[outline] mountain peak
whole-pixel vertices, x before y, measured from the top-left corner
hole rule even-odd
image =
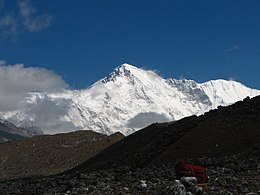
[[[140,70],[138,68],[132,65],[125,63],[121,65],[114,69],[115,70],[108,75],[108,76],[103,79],[102,80],[103,83],[106,83],[112,81],[114,82],[115,81],[117,77],[124,77],[122,76],[129,77],[133,77],[133,72],[138,71],[136,70]]]
[[[139,70],[142,70],[140,69],[135,66],[125,63],[123,63],[123,64],[119,66],[116,68],[115,69],[113,72],[117,72],[121,74],[119,75],[129,76],[130,71],[132,73]]]
[[[226,106],[243,99],[248,96],[252,97],[260,95],[260,90],[254,90],[234,81],[217,80],[204,83],[197,83],[192,80],[183,79],[179,80],[173,78],[169,79],[162,78],[154,71],[148,70],[125,63],[115,68],[107,77],[96,82],[89,88],[85,90],[76,90],[72,91],[68,90],[63,92],[46,92],[42,94],[38,94],[34,93],[30,94],[20,103],[18,111],[4,113],[0,111],[0,117],[7,119],[16,124],[24,124],[24,121],[29,120],[33,122],[32,126],[38,126],[46,131],[43,133],[55,133],[69,131],[77,129],[89,129],[107,134],[110,134],[119,131],[127,135],[153,122],[163,122],[171,120],[177,120],[190,115],[199,115],[216,108],[220,105]]]
[[[137,67],[127,63],[124,63],[122,64],[116,68],[123,67],[127,69],[139,69]]]

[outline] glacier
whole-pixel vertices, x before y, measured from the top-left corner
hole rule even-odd
[[[13,123],[18,126],[32,126],[41,128],[45,134],[52,134],[68,132],[85,129],[90,130],[109,135],[118,131],[126,135],[128,135],[154,122],[166,122],[180,119],[187,116],[194,115],[200,115],[219,106],[226,106],[232,104],[245,98],[260,95],[260,90],[252,89],[238,82],[219,79],[220,80],[213,80],[202,83],[198,83],[192,80],[182,79],[180,80],[172,78],[166,79],[159,76],[156,72],[149,70],[145,70],[126,63],[119,66],[106,77],[96,82],[88,88],[80,90],[65,90],[57,92],[28,92],[26,98],[18,103],[18,109],[14,111],[4,112],[0,112],[0,117]]]

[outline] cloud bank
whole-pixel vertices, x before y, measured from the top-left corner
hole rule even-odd
[[[28,102],[24,108],[23,106],[24,112],[28,119],[32,116],[34,116],[34,118],[33,125],[37,127],[41,127],[45,134],[53,134],[53,132],[58,133],[70,132],[71,130],[75,130],[79,127],[75,127],[73,123],[69,121],[65,121],[60,118],[67,115],[70,107],[73,103],[72,100],[66,99],[61,99],[57,102],[54,101],[50,99],[46,96],[42,97],[44,98],[38,99],[37,98],[36,103],[31,104],[29,103]],[[12,120],[16,124],[20,124],[18,123],[22,121],[17,120]],[[25,121],[21,122],[24,123]]]
[[[34,91],[55,91],[63,89],[68,88],[68,84],[58,75],[51,71],[43,68],[33,67],[26,67],[22,64],[6,65],[5,61],[0,60],[0,111],[8,111],[16,109],[19,101],[25,97],[27,92]]]

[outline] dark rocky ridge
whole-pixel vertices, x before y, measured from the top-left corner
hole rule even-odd
[[[226,107],[220,107],[216,110],[213,110],[199,117],[194,116],[188,117],[173,123],[153,124],[127,137],[103,151],[95,157],[73,169],[69,173],[77,171],[84,172],[121,166],[140,167],[144,167],[152,163],[167,163],[182,158],[193,158],[206,156],[211,157],[220,157],[232,155],[249,149],[254,146],[258,147],[260,142],[260,97],[256,97],[251,99],[247,98],[243,101],[237,102],[236,104]]]

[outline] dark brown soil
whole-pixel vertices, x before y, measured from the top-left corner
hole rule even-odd
[[[108,136],[91,131],[78,131],[65,134],[49,135],[41,136],[21,141],[13,141],[0,144],[0,180],[21,177],[26,177],[40,175],[46,175],[55,174],[70,169],[87,160],[95,155],[105,148],[125,137],[122,134],[118,133]]]

